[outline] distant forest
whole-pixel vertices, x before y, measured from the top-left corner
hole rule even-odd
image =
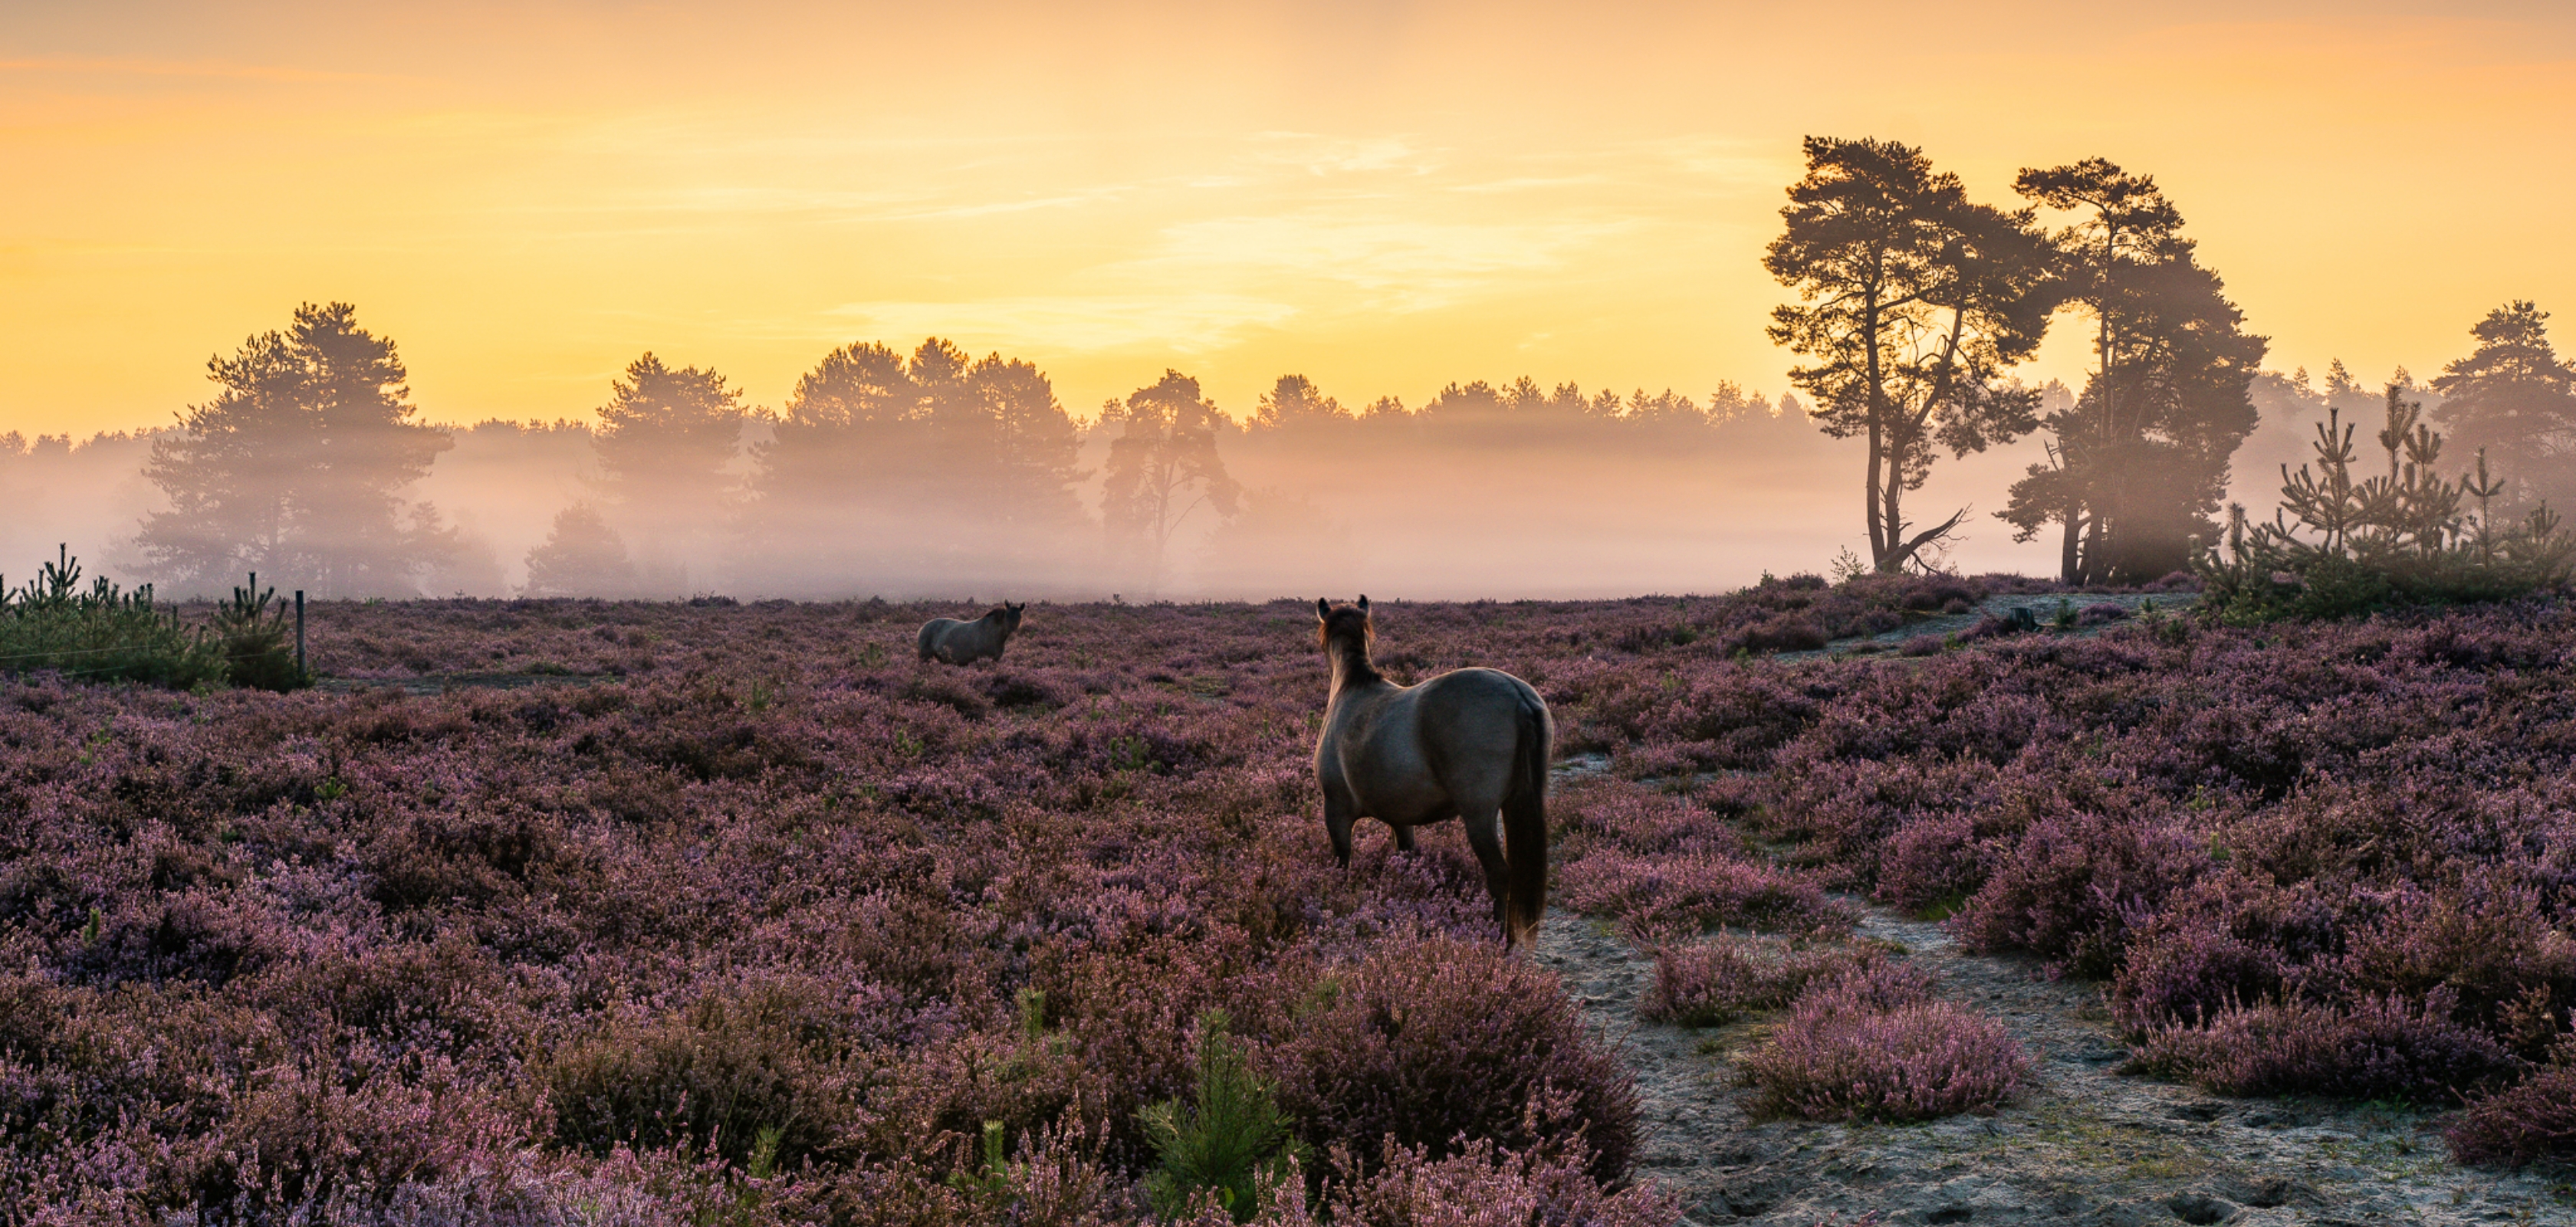
[[[2067,583],[2142,582],[2184,566],[2232,498],[2264,517],[2331,411],[2367,431],[2381,406],[2421,405],[2450,448],[2436,463],[2466,472],[2480,456],[2505,481],[2504,507],[2576,504],[2576,374],[2554,352],[2536,304],[2509,301],[2472,325],[2469,351],[2421,385],[2407,371],[2367,388],[2337,361],[2322,377],[2275,373],[2154,181],[2100,159],[2020,174],[2018,209],[1977,204],[1917,148],[1815,137],[1764,266],[1798,297],[1775,311],[1771,337],[1805,361],[1777,402],[1727,383],[1704,395],[1469,381],[1410,407],[1391,397],[1346,404],[1297,374],[1230,414],[1177,369],[1077,421],[1035,364],[930,338],[910,350],[859,342],[823,354],[778,408],[753,407],[719,371],[637,356],[585,422],[436,425],[413,401],[396,343],[362,327],[351,304],[307,305],[208,364],[215,393],[164,430],[86,440],[0,434],[0,565],[75,538],[125,575],[175,595],[221,593],[249,571],[322,597],[775,595],[792,597],[1265,596],[1362,590],[1444,596],[1710,591],[1766,566],[1815,567],[1849,538],[1845,491],[1861,492],[1866,554],[1843,550],[1844,572],[1939,568],[1970,534],[1972,506],[1914,508],[1940,453],[1983,474],[2016,541],[2047,541]],[[2080,390],[2012,378],[2054,320],[2072,312],[2088,323],[2097,363]],[[2002,449],[2027,437],[2039,440],[2039,462]],[[2071,224],[2044,228],[2042,205]]]
[[[1300,376],[1284,376],[1238,422],[1176,371],[1077,422],[1035,365],[927,339],[908,353],[859,343],[824,354],[778,411],[748,406],[721,373],[641,355],[609,389],[596,422],[423,424],[393,342],[369,334],[346,303],[299,308],[291,325],[211,364],[219,395],[189,410],[178,429],[71,441],[0,434],[0,496],[23,488],[51,513],[16,524],[11,549],[46,549],[65,526],[125,518],[113,560],[170,593],[216,593],[251,571],[328,596],[495,595],[675,596],[704,591],[804,597],[1012,594],[1127,596],[1341,590],[1366,574],[1365,558],[1419,586],[1474,582],[1491,566],[1554,567],[1528,551],[1602,546],[1559,571],[1612,573],[1684,549],[1728,524],[1707,522],[1705,485],[1753,453],[1781,467],[1748,477],[1746,495],[1786,500],[1821,477],[1833,454],[1792,397],[1777,405],[1727,384],[1706,397],[1478,382],[1451,385],[1415,409],[1391,397],[1348,407]]]

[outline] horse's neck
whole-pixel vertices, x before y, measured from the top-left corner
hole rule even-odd
[[[1384,679],[1371,664],[1364,644],[1334,643],[1330,655],[1332,672],[1331,697],[1338,698],[1347,693],[1384,683]]]

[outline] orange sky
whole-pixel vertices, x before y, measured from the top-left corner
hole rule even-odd
[[[2386,3],[2072,5],[1564,5],[1329,3],[1269,5],[226,5],[11,2],[0,28],[0,430],[64,432],[157,425],[204,392],[203,362],[308,300],[346,299],[401,345],[431,418],[583,416],[636,353],[716,367],[772,407],[825,349],[858,338],[910,346],[929,333],[1039,361],[1077,414],[1178,365],[1239,414],[1281,372],[1302,371],[1348,403],[1394,393],[1417,405],[1445,381],[1518,376],[1703,393],[1723,378],[1778,394],[1788,362],[1760,333],[1781,292],[1757,267],[1807,132],[1915,141],[1999,203],[2015,168],[2102,155],[2159,178],[2284,370],[2341,356],[2367,379],[2402,363],[2424,376],[2465,351],[2467,325],[2510,296],[2576,314],[2576,19],[2565,5]],[[2074,377],[2086,361],[2078,328],[2062,328],[2032,374]]]

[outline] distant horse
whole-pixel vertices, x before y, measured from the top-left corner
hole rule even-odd
[[[920,628],[917,642],[919,657],[922,661],[936,660],[955,665],[964,665],[980,659],[999,659],[1010,636],[1019,628],[1027,604],[1012,605],[1006,601],[972,622],[943,618],[930,620]]]
[[[1350,865],[1353,821],[1374,816],[1392,827],[1399,849],[1414,848],[1413,826],[1459,817],[1484,874],[1497,923],[1508,946],[1529,942],[1544,912],[1547,880],[1546,800],[1553,724],[1544,701],[1527,683],[1505,672],[1477,667],[1446,672],[1410,687],[1398,687],[1371,666],[1369,603],[1363,595],[1355,605],[1336,606],[1318,599],[1319,640],[1332,669],[1331,690],[1315,761],[1328,833],[1341,866]]]

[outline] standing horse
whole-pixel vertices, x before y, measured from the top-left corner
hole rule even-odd
[[[980,659],[1000,659],[1006,641],[1020,626],[1026,603],[1014,606],[1006,601],[972,622],[944,618],[929,620],[920,628],[917,645],[921,661],[937,660],[956,665],[964,665]]]
[[[1545,812],[1553,725],[1545,703],[1527,683],[1503,671],[1473,667],[1446,672],[1410,687],[1396,686],[1371,667],[1369,601],[1363,595],[1356,604],[1336,607],[1318,598],[1319,640],[1332,669],[1331,691],[1315,759],[1326,824],[1336,857],[1346,869],[1350,862],[1354,820],[1373,816],[1392,827],[1399,849],[1412,850],[1415,826],[1459,817],[1485,876],[1496,921],[1508,946],[1529,941],[1545,910],[1547,835]]]

